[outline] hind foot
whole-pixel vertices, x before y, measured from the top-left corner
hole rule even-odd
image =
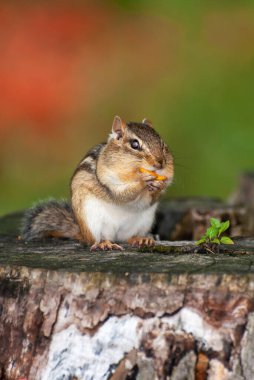
[[[90,251],[104,251],[119,250],[123,251],[124,249],[123,247],[115,243],[113,243],[108,240],[105,240],[99,243],[95,243],[91,246]]]
[[[135,236],[129,239],[128,238],[128,243],[133,247],[151,247],[155,245],[155,241],[154,239],[150,237]]]

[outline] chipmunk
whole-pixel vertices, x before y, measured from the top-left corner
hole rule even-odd
[[[91,246],[91,251],[98,250],[123,250],[123,246],[118,243],[127,242],[133,246],[154,246],[154,240],[147,235],[152,226],[159,197],[172,181],[174,172],[173,157],[168,147],[153,128],[151,122],[145,118],[142,123],[134,122],[124,123],[119,116],[115,116],[111,132],[106,143],[100,144],[91,149],[79,163],[71,179],[71,204],[64,202],[50,201],[39,204],[27,212],[24,218],[22,235],[25,240],[30,240],[48,237],[67,238],[75,239]]]

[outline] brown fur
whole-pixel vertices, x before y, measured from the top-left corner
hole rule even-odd
[[[60,237],[78,239],[78,241],[81,237],[80,228],[76,221],[72,210],[70,205],[66,202],[62,201],[49,200],[49,201],[40,202],[34,207],[27,211],[23,220],[22,227],[22,235],[25,240],[30,240],[46,238],[51,237]]]
[[[119,117],[115,117],[112,129],[112,134],[106,144],[100,144],[91,149],[80,162],[75,170],[71,180],[71,208],[68,204],[62,205],[55,202],[34,208],[25,219],[23,233],[24,238],[28,240],[45,237],[66,237],[80,240],[89,244],[95,244],[95,239],[87,224],[88,215],[84,215],[84,201],[92,196],[107,202],[121,205],[138,199],[146,200],[146,204],[150,205],[157,201],[159,197],[173,177],[173,158],[168,148],[147,119],[142,123],[131,122],[124,124]],[[169,181],[158,181],[152,176],[140,172],[140,167],[151,167],[155,170],[159,169],[161,175],[167,177]],[[131,147],[131,140],[137,140],[141,148],[136,150]],[[140,242],[145,238],[139,237]]]
[[[157,192],[150,193],[148,192],[140,174],[140,167],[149,165],[163,169],[161,174],[169,178],[173,178],[173,158],[168,149],[168,148],[154,129],[142,123],[127,123],[124,129],[122,139],[118,140],[116,139],[110,140],[103,150],[98,158],[97,167],[97,174],[101,182],[110,188],[115,197],[114,201],[124,203],[135,199],[139,194],[143,192],[150,198],[152,203],[158,199],[161,192],[162,188]],[[120,193],[110,182],[110,177],[112,172],[116,173],[120,179],[128,185],[128,190]],[[131,139],[138,139],[142,147],[142,151],[136,151],[131,148],[129,143]]]

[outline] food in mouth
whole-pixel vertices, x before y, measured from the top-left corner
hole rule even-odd
[[[165,176],[160,175],[155,172],[156,171],[151,171],[146,169],[142,167],[140,169],[141,172],[149,174],[155,177],[156,180],[163,181],[167,179],[167,177]]]

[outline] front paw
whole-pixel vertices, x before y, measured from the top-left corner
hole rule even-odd
[[[142,181],[145,183],[152,181],[156,180],[155,179],[154,175],[144,173],[144,174],[141,175]]]
[[[142,176],[142,180],[144,183],[146,188],[150,191],[159,191],[166,187],[165,186],[164,181],[162,181],[156,180],[154,176],[149,174],[143,174]]]
[[[166,188],[166,185],[164,181],[153,180],[151,181],[147,181],[146,184],[148,190],[152,192],[157,191],[161,191]]]

